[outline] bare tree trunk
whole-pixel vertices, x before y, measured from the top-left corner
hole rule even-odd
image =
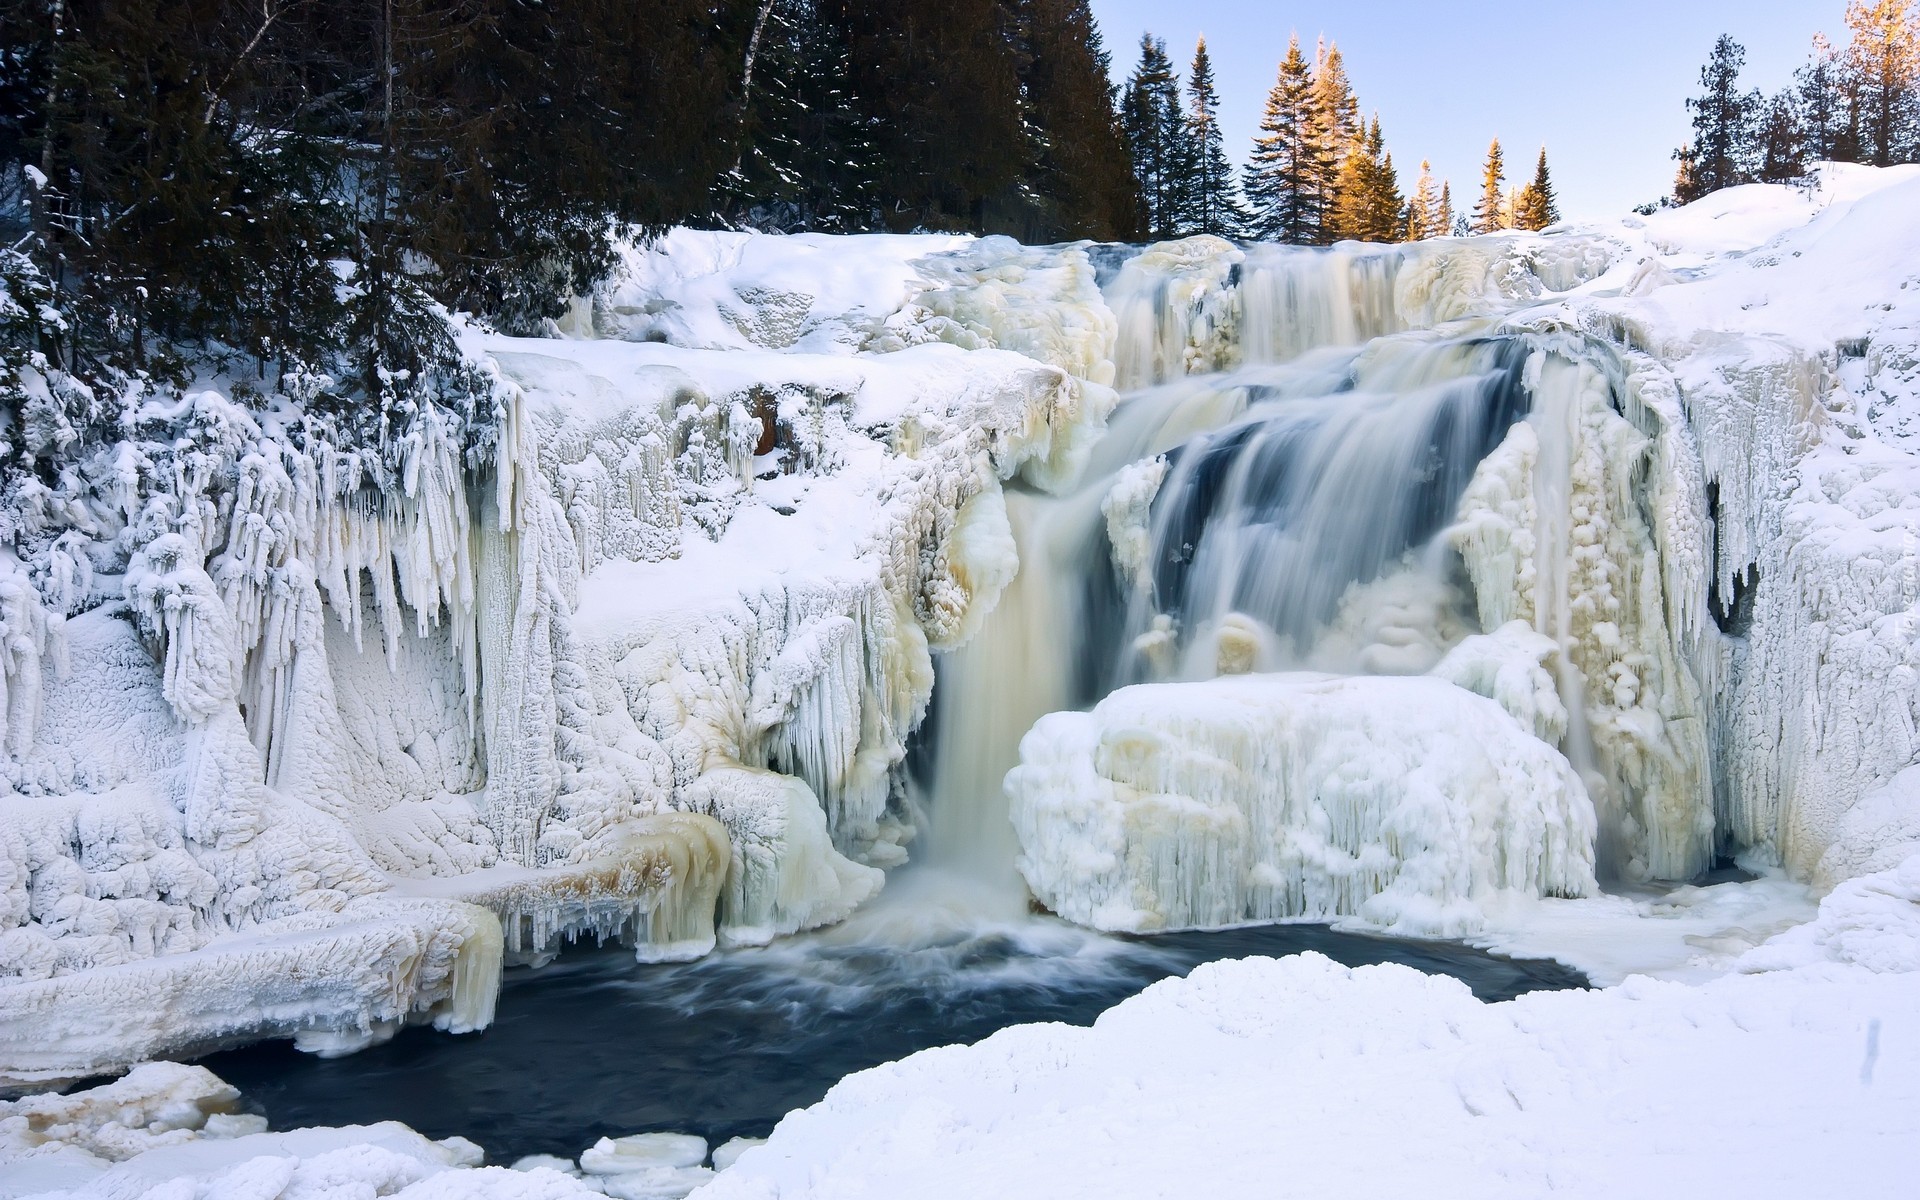
[[[741,100],[743,112],[750,104],[754,70],[759,46],[775,0],[761,0],[744,59]]]

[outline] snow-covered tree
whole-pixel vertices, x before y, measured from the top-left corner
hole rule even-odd
[[[1806,153],[1815,161],[1847,161],[1858,157],[1857,92],[1842,56],[1823,34],[1815,34],[1810,58],[1795,73],[1795,102],[1801,121]]]
[[[1806,174],[1806,136],[1794,92],[1790,89],[1777,94],[1762,106],[1755,124],[1754,169],[1755,178],[1762,183],[1788,184],[1800,181]]]

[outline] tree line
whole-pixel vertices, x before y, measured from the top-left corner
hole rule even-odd
[[[1770,96],[1740,85],[1746,50],[1728,34],[1718,38],[1700,74],[1700,93],[1686,102],[1692,117],[1692,138],[1673,154],[1678,163],[1673,193],[1664,203],[1687,203],[1724,188],[1750,183],[1797,183],[1808,175],[1811,164],[1827,160],[1884,166],[1920,161],[1920,6],[1909,0],[1852,0],[1844,16],[1847,44],[1836,47],[1823,33],[1814,36],[1811,54],[1789,85]]]
[[[0,0],[0,279],[16,302],[0,315],[0,400],[17,408],[32,389],[21,372],[42,361],[82,378],[188,379],[211,371],[265,392],[296,380],[310,410],[375,439],[422,406],[480,403],[451,339],[448,311],[472,312],[508,331],[536,331],[611,264],[610,230],[656,231],[675,223],[784,231],[953,230],[1010,234],[1029,242],[1132,239],[1204,232],[1317,244],[1348,238],[1384,241],[1550,223],[1555,210],[1543,152],[1534,183],[1457,215],[1451,189],[1425,169],[1405,196],[1377,114],[1364,119],[1335,46],[1308,57],[1290,45],[1247,166],[1237,169],[1224,149],[1217,87],[1203,42],[1184,81],[1156,39],[1144,39],[1140,65],[1120,87],[1086,0],[357,0]],[[1497,153],[1488,188],[1506,187]]]
[[[296,374],[346,418],[397,411],[462,390],[443,310],[472,311],[510,330],[536,329],[610,265],[610,229],[654,231],[675,223],[839,230],[971,229],[1040,241],[1133,236],[1137,201],[1101,43],[1086,0],[340,0],[0,0],[0,270],[10,294],[42,301],[0,321],[0,387],[20,393],[19,371],[35,354],[80,376],[119,371],[186,378],[205,367],[265,384]]]
[[[1204,233],[1312,245],[1348,240],[1395,242],[1514,229],[1540,230],[1560,219],[1544,147],[1529,183],[1510,189],[1498,140],[1489,148],[1481,200],[1470,215],[1455,212],[1450,182],[1435,180],[1425,161],[1411,195],[1405,194],[1377,112],[1364,118],[1338,46],[1322,43],[1309,60],[1295,36],[1278,68],[1246,166],[1236,173],[1227,160],[1218,118],[1220,102],[1204,37],[1197,43],[1184,88],[1164,42],[1147,34],[1122,95],[1122,122],[1139,190],[1143,232],[1158,239]]]

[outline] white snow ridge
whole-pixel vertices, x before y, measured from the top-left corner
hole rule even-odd
[[[1747,1195],[1905,1195],[1919,1161],[1920,1054],[1920,170],[1827,167],[1817,188],[1741,187],[1645,221],[1305,252],[1198,238],[1139,249],[946,237],[782,238],[680,231],[641,247],[543,339],[462,334],[496,397],[478,453],[435,415],[397,432],[384,486],[300,419],[301,399],[225,387],[125,398],[118,440],[81,448],[74,469],[5,498],[0,612],[0,1086],[15,1093],[135,1068],[117,1083],[0,1105],[0,1195],[149,1196],[834,1196],[1264,1194],[1590,1195],[1731,1188]],[[974,864],[1069,922],[1136,933],[1300,918],[1562,957],[1612,987],[1483,1005],[1454,981],[1309,957],[1214,964],[1120,1005],[1091,1029],[1027,1026],[855,1075],[750,1148],[649,1134],[504,1169],[397,1125],[266,1133],[206,1071],[153,1061],[274,1035],[321,1054],[349,1053],[416,1021],[463,1033],[490,1022],[502,964],[541,963],[582,935],[625,941],[643,959],[688,958],[839,922],[878,893],[929,815],[941,857]],[[935,690],[941,664],[927,797],[906,762]],[[1729,858],[1761,880],[1689,887]]]

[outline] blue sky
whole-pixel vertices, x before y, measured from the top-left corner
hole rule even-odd
[[[1376,110],[1407,190],[1425,157],[1470,208],[1487,144],[1497,134],[1506,148],[1509,172],[1530,174],[1540,146],[1546,144],[1564,214],[1574,218],[1616,216],[1671,189],[1671,152],[1689,133],[1684,100],[1695,91],[1699,69],[1718,34],[1731,33],[1749,52],[1743,83],[1771,92],[1787,84],[1818,30],[1842,42],[1844,0],[1604,0],[1587,4],[1540,0],[1530,4],[1470,2],[1207,0],[1090,0],[1120,79],[1133,68],[1143,30],[1165,39],[1184,76],[1197,36],[1206,35],[1221,90],[1229,154],[1244,160],[1290,32],[1297,30],[1307,51],[1322,33],[1340,46],[1364,110]]]

